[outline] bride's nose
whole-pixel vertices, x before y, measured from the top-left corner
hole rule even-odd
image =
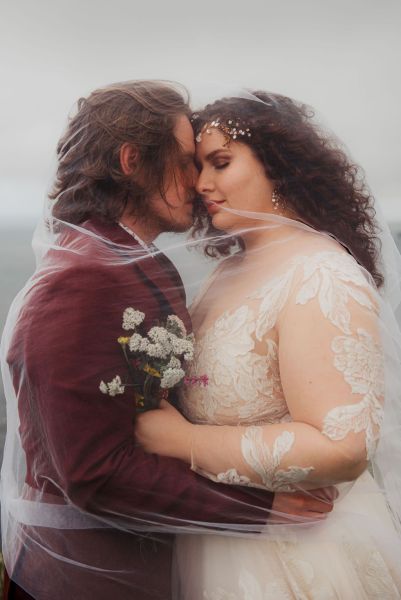
[[[201,195],[205,195],[209,193],[214,190],[214,185],[212,180],[211,179],[203,169],[199,174],[196,185],[196,191]]]

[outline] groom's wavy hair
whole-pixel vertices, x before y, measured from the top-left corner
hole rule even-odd
[[[310,107],[281,95],[257,91],[252,93],[264,102],[253,101],[241,98],[224,98],[206,106],[204,110],[197,113],[192,119],[195,135],[199,134],[207,124],[218,119],[224,123],[237,118],[250,129],[251,136],[239,136],[238,141],[249,146],[264,167],[267,176],[273,183],[285,207],[295,213],[299,219],[314,228],[327,232],[335,237],[373,277],[378,288],[385,282],[380,267],[380,241],[378,235],[380,230],[376,222],[372,197],[366,185],[360,168],[351,161],[335,136],[326,132],[313,121],[314,113]],[[242,239],[224,236],[224,232],[215,229],[203,203],[197,197],[195,205],[195,221],[191,234],[196,238],[211,237],[204,247],[206,254],[213,257],[226,256],[244,247]]]
[[[95,215],[105,221],[117,221],[127,208],[133,214],[149,215],[147,200],[151,194],[158,193],[165,199],[167,173],[176,179],[181,168],[181,148],[174,135],[174,128],[178,117],[182,115],[190,116],[188,92],[183,87],[169,82],[138,80],[114,84],[94,91],[87,97],[78,100],[76,113],[70,120],[66,129],[57,146],[58,167],[55,182],[48,197],[53,201],[52,216],[76,225]],[[125,143],[130,143],[137,151],[138,157],[134,175],[128,176],[123,173],[120,163],[120,148]]]

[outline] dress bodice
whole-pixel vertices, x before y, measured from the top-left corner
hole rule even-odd
[[[208,375],[208,386],[198,385],[183,387],[181,401],[182,409],[189,420],[200,423],[229,424],[269,422],[276,422],[290,418],[284,398],[280,380],[278,362],[278,345],[273,332],[266,342],[264,355],[255,350],[256,341],[257,313],[254,307],[246,301],[235,309],[225,311],[196,341],[195,357],[190,373],[197,376]]]
[[[374,376],[376,381],[381,381],[379,359],[371,360],[375,350],[370,336],[362,328],[352,332],[350,306],[351,301],[370,311],[375,310],[374,292],[354,259],[338,246],[327,245],[319,248],[312,246],[307,253],[296,252],[286,260],[276,261],[280,267],[265,277],[255,277],[253,287],[247,280],[242,289],[237,287],[234,305],[229,291],[226,297],[230,299],[229,308],[224,310],[223,294],[219,291],[217,298],[223,309],[216,318],[209,320],[196,331],[195,357],[188,375],[197,377],[207,375],[209,385],[186,385],[181,390],[181,408],[186,417],[193,422],[224,425],[275,423],[292,420],[286,402],[280,377],[279,356],[280,343],[277,324],[288,304],[305,306],[315,299],[323,328],[326,321],[332,341],[331,350],[337,375],[341,373],[354,392],[359,392],[360,382],[365,380],[367,388],[372,376],[371,364],[376,364]],[[211,314],[213,300],[204,292],[195,303],[195,313]],[[346,418],[347,409],[339,415],[331,415],[335,427]],[[214,287],[213,278],[209,287]]]

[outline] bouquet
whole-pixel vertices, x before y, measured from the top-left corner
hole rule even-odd
[[[109,384],[101,380],[99,388],[102,393],[112,396],[124,393],[127,386],[133,387],[136,406],[138,411],[143,411],[158,407],[161,399],[168,399],[169,390],[176,387],[187,379],[190,384],[199,383],[207,386],[207,376],[187,378],[183,365],[192,362],[194,355],[194,337],[192,333],[188,335],[184,324],[178,316],[169,314],[165,324],[154,326],[145,334],[141,331],[141,326],[145,318],[145,313],[130,307],[123,312],[123,329],[133,333],[129,336],[119,337],[117,341],[121,347],[127,367],[130,381],[124,383],[118,374]]]

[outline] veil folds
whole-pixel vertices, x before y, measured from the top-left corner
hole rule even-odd
[[[400,303],[401,260],[388,229],[379,213],[386,284],[379,292],[371,277],[331,235],[278,215],[224,209],[245,223],[235,236],[254,231],[265,240],[257,248],[216,260],[205,258],[201,248],[214,240],[166,234],[156,241],[157,248],[147,248],[117,224],[106,224],[94,219],[75,226],[46,215],[35,232],[33,244],[37,260],[36,271],[12,303],[2,340],[2,372],[7,401],[7,433],[1,484],[3,546],[7,570],[14,580],[36,598],[79,598],[85,588],[88,597],[105,598],[119,590],[121,598],[135,597],[134,589],[147,598],[158,598],[162,581],[170,587],[174,535],[196,540],[198,536],[265,539],[273,542],[315,530],[318,538],[337,543],[350,527],[355,541],[375,543],[391,565],[400,548],[401,520],[401,477],[398,466],[401,458],[401,394],[399,378],[401,359],[401,335],[396,316]],[[369,457],[369,468],[354,485],[348,478],[322,479],[305,486],[302,478],[285,481],[281,491],[303,490],[313,500],[314,488],[335,483],[341,492],[328,527],[288,514],[277,514],[272,505],[272,491],[265,481],[254,486],[213,473],[198,465],[196,444],[192,469],[179,461],[147,454],[135,443],[135,401],[128,385],[113,396],[102,394],[99,384],[128,376],[117,337],[128,334],[123,325],[123,313],[129,307],[144,313],[143,330],[163,324],[169,315],[177,315],[190,333],[192,325],[185,305],[193,301],[195,352],[205,306],[217,306],[212,322],[219,322],[225,311],[243,308],[233,300],[241,297],[259,316],[259,334],[247,323],[242,355],[255,352],[252,376],[259,378],[250,390],[259,393],[260,408],[244,402],[235,408],[236,397],[247,398],[244,379],[227,375],[231,363],[223,361],[217,380],[211,372],[217,359],[205,350],[205,371],[192,372],[193,377],[207,376],[209,385],[188,381],[170,395],[188,418],[200,423],[257,427],[270,423],[291,424],[292,416],[276,399],[286,397],[271,389],[277,412],[262,412],[268,394],[259,356],[277,340],[264,334],[276,325],[268,307],[277,306],[275,318],[284,317],[288,302],[306,308],[310,299],[340,326],[339,337],[347,337],[347,298],[374,317],[383,370],[378,369],[365,394],[359,381],[355,404],[363,396],[369,404],[379,376],[383,373],[383,409],[374,424],[360,423],[355,438],[369,426],[373,449]],[[207,400],[220,385],[231,391],[221,412]],[[196,570],[177,549],[176,558],[180,570]],[[368,512],[358,502],[380,503],[380,511]],[[223,299],[215,282],[236,292]],[[331,267],[339,255],[348,266]],[[209,344],[214,334],[203,330]],[[229,332],[239,325],[233,317]],[[275,292],[285,290],[285,302]],[[234,347],[226,347],[221,352],[228,355]],[[240,318],[252,318],[242,310]]]

